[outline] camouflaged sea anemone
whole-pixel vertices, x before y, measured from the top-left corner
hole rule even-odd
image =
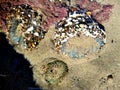
[[[55,34],[53,40],[55,45],[55,49],[58,53],[61,52],[65,54],[67,54],[72,57],[79,58],[81,58],[81,54],[82,56],[82,57],[86,55],[91,52],[90,49],[90,48],[95,47],[95,51],[96,51],[102,48],[106,42],[106,33],[103,25],[102,25],[93,18],[91,12],[85,9],[75,6],[70,6],[68,10],[68,16],[64,18],[58,22],[57,23],[55,28],[56,28]],[[76,45],[77,45],[78,42],[78,45],[79,46],[75,46],[76,47],[72,50],[69,50],[72,49],[74,47],[72,44],[69,49],[65,49],[67,48],[66,45],[68,41],[72,38],[74,38],[75,37],[79,37],[79,39],[83,39],[79,42],[77,40],[77,42],[73,41],[72,43]],[[82,35],[84,35],[84,36],[93,38],[98,44],[98,46],[95,45],[97,44],[91,43],[91,44],[89,43],[94,41],[89,39],[88,38],[88,42],[87,40],[85,44],[84,41],[86,40],[81,38]],[[82,51],[79,49],[82,48]],[[84,47],[85,46],[87,47]]]
[[[20,46],[23,48],[27,49],[31,49],[30,50],[37,47],[37,46],[41,40],[42,39],[44,38],[46,32],[47,32],[42,26],[43,21],[44,23],[43,19],[43,15],[38,11],[33,9],[30,5],[26,4],[22,4],[20,5],[16,5],[13,7],[11,7],[6,19],[7,23],[8,33],[8,37],[11,42],[11,44],[15,45]]]

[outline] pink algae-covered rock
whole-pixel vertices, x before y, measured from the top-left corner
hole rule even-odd
[[[100,10],[101,9],[101,5],[95,1],[93,2],[89,2],[89,3],[86,8],[87,10],[91,10],[91,11],[95,12],[95,10]]]
[[[95,1],[92,1],[92,2],[88,0],[76,0],[76,3],[80,5],[81,8],[85,8],[87,10],[91,11],[93,16],[94,16],[97,21],[98,19],[98,22],[103,22],[109,19],[110,15],[112,11],[113,5],[109,5],[108,3],[108,5],[104,5],[99,3]]]
[[[43,3],[45,4],[41,5],[43,6],[41,9],[44,14],[45,14],[46,18],[46,19],[48,26],[50,26],[56,22],[56,21],[60,20],[64,17],[67,16],[66,8],[62,7],[58,7],[55,3],[51,2],[49,0]],[[44,8],[43,9],[43,7],[44,7]]]
[[[51,25],[57,21],[61,20],[63,17],[67,16],[67,13],[65,8],[62,8],[56,7],[54,12],[50,14],[52,14],[51,18],[50,16],[47,17],[49,25]]]
[[[6,30],[6,27],[5,22],[6,24],[5,19],[7,15],[7,13],[9,9],[8,3],[2,2],[0,4],[0,27],[5,30]]]
[[[95,17],[99,22],[107,21],[110,17],[110,15],[112,11],[113,5],[103,5],[102,10],[97,13]]]
[[[80,7],[85,8],[86,8],[86,4],[87,6],[89,2],[88,0],[75,0],[75,4],[76,3],[80,5]]]

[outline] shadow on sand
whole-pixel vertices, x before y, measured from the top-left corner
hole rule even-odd
[[[27,88],[32,87],[38,88],[39,87],[35,86],[35,81],[33,79],[33,75],[32,68],[29,67],[31,66],[28,60],[24,58],[25,57],[21,54],[18,54],[8,42],[5,37],[6,37],[5,34],[1,33],[0,34],[0,90],[30,90]],[[33,90],[35,89],[30,89]],[[40,88],[39,90],[41,90]]]

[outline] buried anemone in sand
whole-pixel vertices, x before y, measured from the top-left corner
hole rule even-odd
[[[44,59],[41,65],[33,67],[35,68],[33,69],[37,72],[39,72],[37,77],[39,77],[39,79],[42,83],[43,81],[43,86],[47,84],[48,85],[56,85],[60,83],[61,81],[62,83],[62,81],[68,72],[68,68],[67,64],[63,61],[56,58],[48,58]]]
[[[47,64],[48,68],[45,74],[45,80],[50,84],[55,84],[59,83],[64,76],[65,76],[68,71],[68,67],[67,67],[66,63],[62,62],[64,61],[57,60],[52,62],[51,62]]]

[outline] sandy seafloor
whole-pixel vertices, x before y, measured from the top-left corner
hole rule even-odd
[[[46,35],[45,39],[43,39],[39,45],[39,48],[34,50],[30,52],[26,51],[20,51],[25,54],[25,56],[30,62],[33,67],[34,79],[35,79],[37,84],[48,90],[120,90],[120,0],[97,0],[104,4],[110,4],[114,5],[111,16],[109,20],[103,23],[102,23],[105,27],[105,28],[107,35],[107,42],[103,49],[101,50],[99,54],[97,54],[90,59],[71,59],[70,57],[60,54],[55,53],[54,50],[51,49],[51,43],[50,41],[53,36],[54,30],[52,26]],[[65,77],[61,83],[56,86],[52,86],[52,87],[49,86],[43,81],[39,71],[40,69],[40,67],[43,62],[45,58],[49,58],[51,57],[57,58],[61,60],[62,60],[67,63],[69,70],[68,74]],[[112,79],[108,79],[107,81],[107,77],[110,73],[113,77]],[[113,40],[113,43],[111,43],[111,40]]]

